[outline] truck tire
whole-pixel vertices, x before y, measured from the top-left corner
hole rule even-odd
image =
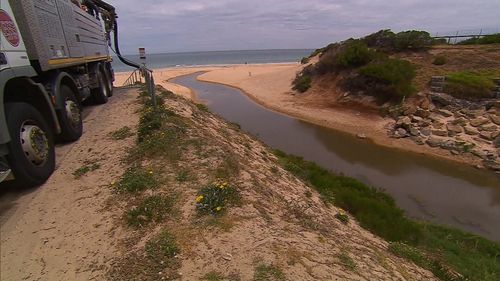
[[[60,88],[60,94],[63,100],[63,108],[57,112],[60,123],[61,129],[61,133],[58,137],[58,140],[65,142],[70,142],[78,140],[81,136],[83,131],[83,127],[81,107],[72,89],[68,86],[63,84]]]
[[[21,188],[26,188],[36,186],[45,182],[53,172],[55,168],[55,160],[54,137],[52,131],[40,112],[32,106],[26,103],[7,103],[5,106],[5,114],[8,128],[11,140],[8,144],[9,154],[6,156],[15,178],[11,185]]]
[[[105,75],[100,69],[97,74],[97,78],[99,86],[96,88],[92,90],[92,97],[95,103],[99,104],[103,104],[107,103],[109,95],[108,88],[106,85],[106,80]]]
[[[114,91],[113,85],[112,76],[109,70],[105,70],[106,78],[106,84],[108,88],[108,97],[112,97],[113,95],[113,89]]]

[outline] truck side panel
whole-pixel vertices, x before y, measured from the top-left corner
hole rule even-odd
[[[9,0],[15,16],[21,29],[30,59],[38,62],[42,71],[46,71],[59,68],[81,64],[93,60],[106,59],[109,55],[107,46],[101,22],[97,20],[85,12],[75,5],[69,0]]]

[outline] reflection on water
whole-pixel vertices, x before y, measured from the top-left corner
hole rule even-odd
[[[195,77],[200,73],[175,78],[173,82],[193,89],[201,100],[207,104],[210,109],[230,121],[240,124],[243,130],[257,136],[269,146],[303,157],[328,169],[354,177],[374,187],[382,188],[394,197],[398,205],[410,216],[442,224],[447,224],[500,241],[500,177],[491,172],[479,170],[466,166],[417,154],[379,146],[347,134],[298,120],[266,109],[253,102],[237,89],[217,84],[197,81]]]

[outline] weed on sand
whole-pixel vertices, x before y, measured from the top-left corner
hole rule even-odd
[[[98,163],[94,163],[92,164],[88,164],[81,167],[74,171],[72,174],[76,180],[80,178],[86,174],[90,172],[94,171],[100,168],[100,164]]]
[[[152,170],[148,170],[142,167],[138,166],[132,166],[125,171],[115,188],[119,192],[126,192],[130,193],[139,192],[148,189],[152,189],[156,188],[159,184]]]
[[[173,214],[175,198],[173,196],[159,195],[153,195],[145,199],[137,206],[126,213],[126,220],[128,225],[134,227],[142,227],[146,225],[151,222],[160,222],[168,216]]]
[[[274,265],[268,265],[263,263],[259,263],[255,268],[253,279],[253,281],[279,281],[286,280],[285,276],[282,270],[278,266]]]
[[[124,127],[110,133],[109,136],[114,140],[121,140],[125,139],[134,135],[134,134],[128,126],[124,126]]]

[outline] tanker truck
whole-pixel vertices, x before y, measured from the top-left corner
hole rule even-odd
[[[112,58],[109,53],[111,31],[115,33],[115,46],[118,48],[115,10],[112,6],[100,0],[92,0],[92,4],[99,10],[91,12],[77,0],[0,0],[0,182],[9,182],[15,186],[28,187],[40,185],[46,181],[55,169],[55,142],[72,142],[78,140],[82,134],[82,103],[89,101],[103,105],[113,93],[114,74],[111,65]]]

